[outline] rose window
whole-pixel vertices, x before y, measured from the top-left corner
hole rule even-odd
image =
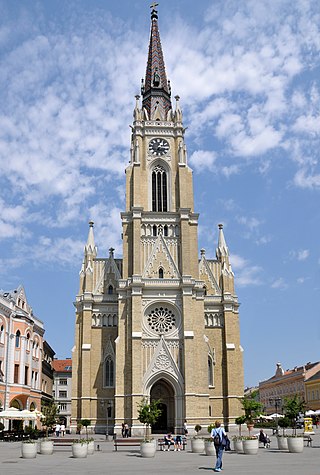
[[[166,307],[155,307],[147,316],[147,320],[148,324],[151,328],[153,330],[158,333],[166,333],[172,330],[175,326],[175,317],[172,311]]]

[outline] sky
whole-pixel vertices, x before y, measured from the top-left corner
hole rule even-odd
[[[245,386],[252,386],[274,374],[278,361],[285,369],[320,360],[319,293],[320,289],[319,206],[320,182],[320,3],[316,0],[200,0],[160,0],[159,5],[159,27],[168,77],[171,81],[173,98],[178,93],[183,113],[189,164],[194,173],[195,211],[199,213],[199,249],[206,248],[206,258],[215,258],[218,223],[223,223],[240,304],[241,343],[244,349]],[[129,163],[130,127],[135,101],[146,66],[150,29],[150,3],[143,0],[41,0],[0,0],[0,289],[11,290],[22,284],[35,315],[43,321],[46,329],[45,337],[59,358],[70,357],[74,341],[75,298],[79,287],[79,273],[88,232],[88,220],[94,220],[98,257],[106,257],[111,246],[115,248],[115,257],[122,257],[120,212],[125,209],[125,168]]]

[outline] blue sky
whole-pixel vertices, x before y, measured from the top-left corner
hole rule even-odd
[[[181,96],[190,166],[194,169],[195,210],[200,213],[199,248],[205,247],[207,257],[214,258],[217,239],[217,224],[223,222],[240,302],[241,341],[244,348],[245,384],[251,386],[272,375],[279,360],[285,369],[319,359],[320,336],[318,300],[320,291],[319,206],[320,180],[319,154],[320,144],[320,5],[318,1],[266,0],[253,1],[205,0],[196,3],[191,0],[161,0],[159,7],[159,24],[167,72],[173,91]],[[149,1],[54,1],[0,0],[0,288],[10,290],[22,283],[34,312],[45,323],[47,339],[60,358],[71,356],[74,327],[74,302],[79,283],[78,277],[90,219],[95,220],[95,234],[99,257],[107,256],[109,247],[114,246],[116,257],[121,257],[121,229],[119,213],[124,210],[125,168],[129,159],[130,127],[135,100],[146,67],[150,22]]]

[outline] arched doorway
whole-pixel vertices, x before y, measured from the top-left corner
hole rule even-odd
[[[162,413],[158,421],[152,428],[152,433],[163,433],[169,431],[174,432],[175,428],[175,396],[174,389],[170,383],[163,379],[159,379],[152,387],[150,393],[150,400],[160,400],[160,406]]]

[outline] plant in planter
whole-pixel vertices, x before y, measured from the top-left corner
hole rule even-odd
[[[45,428],[46,433],[46,437],[40,441],[40,453],[45,455],[49,455],[53,454],[53,441],[48,438],[50,429],[52,431],[59,413],[59,408],[55,403],[51,402],[51,403],[47,404],[42,407],[42,413],[43,415],[41,419],[42,426]]]
[[[240,434],[239,436],[233,436],[232,439],[235,452],[239,453],[243,453],[243,438]]]
[[[242,437],[243,445],[243,450],[244,454],[251,455],[256,455],[258,452],[259,445],[259,441],[257,436],[244,436]]]
[[[22,458],[30,459],[32,458],[36,458],[37,452],[37,444],[36,440],[32,439],[26,439],[28,440],[24,440],[21,445],[21,452]]]
[[[72,445],[72,454],[74,458],[86,458],[88,453],[88,446],[87,439],[85,438],[81,438],[77,439],[74,439]]]
[[[198,437],[198,435],[202,428],[201,425],[197,424],[196,424],[194,428],[196,434],[195,436],[191,438],[191,448],[193,453],[203,453],[205,449],[205,443],[204,439]]]
[[[254,419],[258,417],[262,410],[263,406],[257,399],[258,393],[258,391],[253,391],[253,392],[239,399],[242,405],[245,414],[245,421],[247,425],[249,432],[249,436],[251,431],[254,426]]]
[[[213,441],[214,440],[210,437],[205,439],[205,452],[207,456],[210,456],[215,455],[216,452],[215,447]],[[210,424],[207,428],[208,433],[211,434],[212,429],[216,426],[214,424]]]
[[[88,455],[93,455],[94,453],[94,438],[87,438],[88,449],[87,452]]]
[[[282,429],[283,432],[282,435],[278,434],[277,437],[278,449],[281,450],[288,450],[288,447],[287,438],[285,435],[285,429],[290,426],[290,420],[286,417],[284,417],[279,419],[278,424]]]
[[[296,428],[297,430],[296,423],[297,419],[299,416],[299,414],[304,412],[305,408],[305,402],[302,400],[296,395],[292,398],[286,398],[285,397],[283,406],[284,412],[289,421],[291,426],[293,430],[293,435],[296,435]]]
[[[85,427],[86,433],[86,438],[88,441],[88,426],[92,425],[91,424],[91,420],[87,419],[81,419],[80,423],[81,425],[81,426]]]
[[[141,456],[145,458],[155,457],[156,446],[153,440],[150,436],[151,426],[156,423],[160,416],[163,411],[159,408],[160,400],[154,400],[149,403],[147,398],[143,398],[138,407],[138,419],[141,423],[145,425],[145,435],[144,439],[141,444],[140,449]]]

